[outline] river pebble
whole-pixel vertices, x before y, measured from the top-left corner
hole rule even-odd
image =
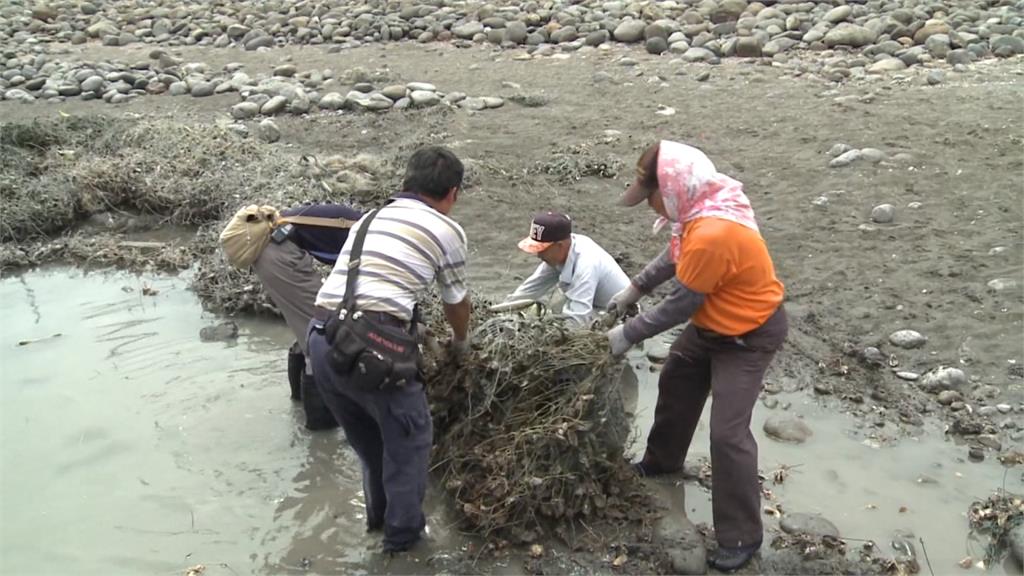
[[[237,323],[230,321],[225,321],[215,325],[203,327],[200,331],[199,335],[201,341],[205,342],[226,341],[236,339],[239,331]]]
[[[811,428],[802,420],[794,417],[776,416],[771,416],[766,421],[763,427],[764,432],[769,436],[777,440],[800,444],[806,442],[813,434]]]
[[[871,220],[876,223],[883,224],[892,223],[895,217],[896,209],[892,204],[882,204],[873,208],[871,214]]]
[[[789,534],[805,534],[820,538],[821,536],[839,537],[840,533],[838,529],[832,522],[817,514],[799,513],[792,513],[784,515],[780,521],[780,528],[785,532]]]
[[[257,136],[265,142],[274,143],[280,140],[281,136],[280,128],[269,118],[261,121],[257,130]]]
[[[890,334],[889,341],[892,345],[906,349],[913,349],[923,347],[927,342],[927,337],[916,331],[907,329],[903,329]]]
[[[1018,289],[1019,284],[1017,280],[1012,278],[997,278],[988,282],[987,286],[990,291],[998,293],[1003,292],[1014,291]]]
[[[944,390],[961,390],[967,386],[968,382],[966,374],[958,368],[948,367],[941,367],[924,374],[918,382],[918,385],[923,391],[931,393],[938,393]]]

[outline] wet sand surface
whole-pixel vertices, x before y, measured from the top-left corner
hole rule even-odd
[[[240,318],[237,341],[202,343],[198,330],[221,319],[202,311],[183,277],[143,276],[50,268],[0,280],[0,306],[6,325],[0,336],[0,459],[1,572],[7,574],[173,574],[201,562],[209,574],[354,573],[435,573],[472,570],[497,574],[522,572],[522,553],[467,564],[476,542],[459,534],[441,498],[430,494],[429,538],[410,555],[389,559],[379,553],[378,536],[364,534],[359,464],[339,433],[311,434],[302,428],[300,409],[288,400],[284,358],[291,338],[282,321]],[[760,445],[760,464],[773,497],[763,504],[789,512],[820,513],[836,525],[844,537],[874,540],[886,554],[895,529],[906,530],[925,541],[917,556],[925,567],[924,549],[937,574],[959,571],[955,563],[968,554],[980,558],[984,545],[969,539],[964,515],[970,502],[1001,486],[1020,493],[1024,483],[1018,469],[1004,470],[994,459],[968,464],[963,447],[945,437],[941,421],[930,420],[910,437],[872,426],[804,393],[781,392],[774,411],[759,403],[752,422]],[[669,477],[649,481],[652,488],[674,507],[667,514],[678,514],[682,505],[693,522],[711,522],[710,493],[696,482]],[[636,453],[652,418],[657,376],[639,352],[630,358],[640,378],[625,381],[625,394],[635,402]],[[804,445],[786,444],[767,438],[761,430],[765,418],[781,412],[802,417],[814,434]],[[691,461],[708,456],[706,417],[691,449]],[[773,471],[788,467],[783,483],[773,483]],[[778,523],[766,515],[767,541]],[[1015,573],[1008,565],[994,567],[992,574]]]

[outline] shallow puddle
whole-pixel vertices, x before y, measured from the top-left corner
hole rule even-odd
[[[918,435],[906,437],[891,426],[879,429],[841,412],[838,404],[824,405],[802,393],[776,395],[780,408],[769,409],[759,401],[751,422],[759,447],[759,467],[767,478],[764,485],[774,497],[761,503],[784,513],[814,513],[833,522],[852,551],[870,539],[878,546],[878,556],[890,557],[897,553],[891,544],[898,530],[914,544],[922,572],[927,574],[929,560],[935,574],[984,573],[976,566],[969,570],[960,569],[958,562],[970,555],[975,563],[984,558],[987,542],[970,537],[966,513],[972,501],[983,500],[1001,487],[1018,494],[1024,493],[1024,475],[1019,467],[1007,469],[1001,466],[990,451],[982,464],[967,461],[967,448],[944,435],[944,424],[930,419]],[[685,504],[687,514],[693,523],[712,522],[710,491],[695,482],[685,482],[685,497],[678,493],[679,479],[653,479],[649,482],[678,509]],[[641,439],[653,421],[658,375],[643,358],[632,357],[639,378],[636,431]],[[783,443],[768,437],[763,430],[764,422],[773,415],[802,418],[814,433],[804,444]],[[689,458],[709,460],[709,401],[694,439]],[[991,567],[987,574],[1021,574],[1009,559],[1004,565]],[[764,515],[765,530],[779,532],[777,519]],[[643,441],[631,447],[634,457],[642,456]],[[774,472],[784,470],[781,483],[774,482]],[[773,539],[770,531],[765,541]]]
[[[339,433],[309,434],[301,425],[301,411],[288,398],[284,358],[292,337],[282,322],[241,318],[236,342],[202,343],[198,331],[219,319],[202,311],[183,278],[51,269],[0,280],[0,312],[5,320],[0,340],[0,574],[102,573],[107,574],[180,574],[190,565],[205,564],[208,574],[353,573],[434,573],[445,570],[445,557],[469,544],[454,528],[437,495],[430,495],[430,537],[414,554],[389,561],[379,553],[378,536],[364,534],[358,463]],[[967,549],[966,506],[1004,483],[1004,469],[991,460],[977,465],[963,461],[967,450],[945,439],[936,424],[918,438],[904,438],[891,446],[871,447],[854,420],[795,395],[785,398],[815,431],[810,441],[797,447],[765,439],[760,426],[773,411],[759,405],[755,418],[763,470],[796,465],[782,485],[768,485],[786,512],[819,512],[834,522],[845,536],[876,540],[886,553],[894,529],[905,529],[924,539],[935,573],[960,572],[955,563],[966,555],[981,556],[980,544]],[[656,382],[644,365],[636,392],[637,429],[645,433],[652,415]],[[695,522],[710,521],[709,495],[694,483],[685,486],[687,512]],[[522,565],[512,560],[479,568],[492,573],[520,573]],[[707,427],[702,425],[692,455],[707,455]],[[1005,476],[1006,488],[1021,491],[1021,472],[1012,470]],[[651,483],[666,494],[681,494],[671,479]],[[935,483],[917,482],[926,475]]]

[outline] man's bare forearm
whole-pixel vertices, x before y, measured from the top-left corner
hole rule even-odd
[[[472,308],[470,296],[468,295],[460,302],[456,304],[450,304],[444,303],[443,308],[445,316],[453,331],[453,336],[455,340],[460,341],[466,340],[468,333],[469,324]]]

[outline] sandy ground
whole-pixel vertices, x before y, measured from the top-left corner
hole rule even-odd
[[[538,94],[548,100],[542,107],[525,107],[509,102],[501,109],[478,112],[425,110],[378,115],[328,114],[276,118],[284,136],[279,146],[288,154],[370,153],[426,142],[447,144],[470,164],[476,179],[452,214],[465,227],[471,246],[471,278],[476,292],[497,297],[511,290],[535,263],[514,249],[535,210],[558,209],[573,215],[577,228],[622,258],[628,273],[636,272],[667,240],[649,232],[653,217],[647,210],[615,207],[614,198],[632,176],[632,164],[644,145],[661,138],[682,140],[704,149],[722,171],[744,182],[786,290],[792,325],[790,343],[770,373],[770,386],[788,391],[833,390],[836,397],[820,400],[883,422],[879,434],[911,433],[928,411],[950,420],[954,416],[887,369],[861,365],[852,352],[872,345],[895,357],[900,369],[921,373],[941,365],[961,366],[975,385],[995,385],[1000,393],[984,402],[1024,403],[1020,364],[1024,359],[1024,60],[986,61],[933,87],[924,82],[925,69],[838,85],[781,66],[731,59],[718,66],[683,64],[619,46],[608,51],[584,50],[564,58],[514,59],[518,52],[397,44],[329,54],[321,48],[287,48],[265,53],[204,49],[180,50],[181,56],[215,66],[241,61],[249,71],[266,71],[289,59],[304,69],[388,68],[394,81],[430,81],[443,91],[461,91],[476,95]],[[227,108],[237,101],[237,94],[205,98],[148,96],[118,107],[95,102],[0,104],[0,116],[7,120],[58,114],[132,114],[178,118],[183,122],[228,122]],[[582,145],[583,157],[619,161],[618,177],[565,182],[534,170],[557,154]],[[907,159],[829,168],[829,150],[838,143],[910,155]],[[89,46],[73,57],[144,60],[147,50]],[[926,347],[900,351],[888,343],[888,334],[906,327],[928,336]],[[871,208],[885,202],[897,207],[893,224],[873,224]],[[1015,279],[1017,286],[997,292],[986,285],[996,278]],[[1009,431],[1000,431],[1003,449],[1021,448]],[[673,116],[656,115],[659,105],[674,108]],[[824,207],[811,203],[823,195],[829,200]],[[712,73],[706,81],[696,79],[705,69]]]

